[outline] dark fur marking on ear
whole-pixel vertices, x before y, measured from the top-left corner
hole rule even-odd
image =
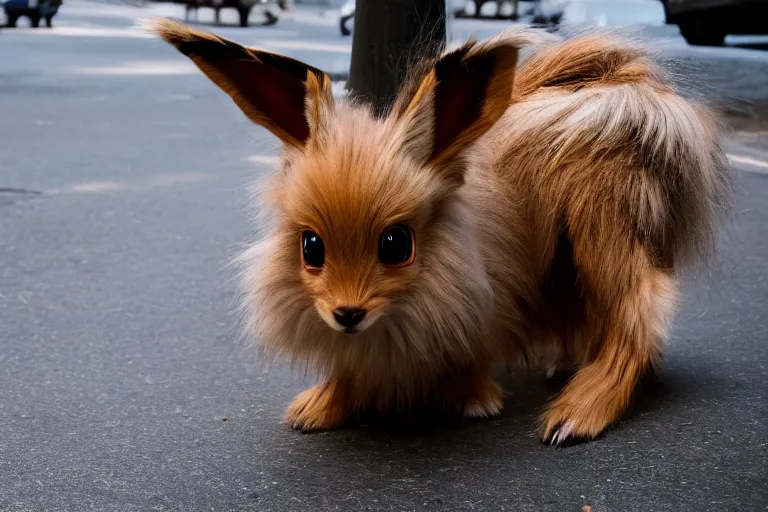
[[[317,90],[308,91],[308,82],[326,84],[327,75],[318,69],[291,58],[246,47],[213,34],[195,30],[170,20],[158,20],[152,29],[155,33],[193,61],[216,85],[231,97],[250,120],[268,129],[285,143],[295,146],[302,146],[310,136],[311,131],[305,111],[308,94],[319,94]]]
[[[435,65],[435,72],[438,83],[435,95],[435,112],[438,117],[435,121],[435,137],[433,151],[433,157],[441,153],[466,129],[481,118],[490,79],[494,70],[495,59],[493,55],[478,55],[464,60],[470,47],[466,47],[447,56]]]
[[[282,71],[264,63],[253,60],[239,63],[242,69],[251,68],[254,78],[254,84],[257,78],[261,84],[257,92],[261,95],[259,106],[262,113],[279,124],[289,133],[299,141],[304,141],[310,137],[310,128],[303,111],[294,107],[298,105],[302,105],[306,96],[306,87],[305,82],[287,78]],[[287,102],[286,98],[293,98]]]

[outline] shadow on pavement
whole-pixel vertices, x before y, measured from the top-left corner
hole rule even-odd
[[[548,402],[558,394],[571,376],[563,374],[547,380],[543,375],[516,376],[505,373],[495,375],[507,394],[504,411],[500,417],[485,419],[466,419],[435,410],[388,418],[383,418],[370,415],[353,420],[337,433],[342,433],[346,443],[354,438],[370,449],[378,447],[384,449],[391,440],[396,439],[400,442],[412,443],[416,446],[428,443],[437,448],[448,447],[469,435],[492,439],[503,430],[506,439],[518,439],[517,443],[527,445],[538,444],[537,428],[539,416],[544,410]],[[607,431],[607,435],[622,429],[622,425],[631,425],[637,417],[654,416],[657,411],[673,410],[680,403],[690,403],[696,394],[716,395],[720,387],[715,370],[692,369],[684,364],[667,369],[662,361],[660,373],[649,373],[638,386],[630,408],[619,423]],[[309,433],[304,436],[335,437],[335,433],[315,434]]]
[[[559,449],[539,442],[536,432],[538,414],[549,399],[557,393],[565,378],[548,381],[543,377],[500,378],[509,395],[503,416],[483,421],[430,416],[404,426],[380,423],[362,424],[327,433],[289,435],[292,441],[279,449],[280,455],[268,454],[255,446],[245,459],[256,460],[265,455],[278,458],[268,477],[279,483],[290,482],[279,493],[268,486],[242,497],[258,508],[290,495],[303,502],[323,502],[331,497],[352,503],[375,499],[370,505],[381,510],[403,505],[404,496],[428,510],[440,510],[446,503],[460,503],[472,496],[487,501],[485,510],[493,510],[491,503],[507,498],[519,499],[509,491],[524,492],[538,510],[562,510],[564,500],[573,501],[573,510],[581,510],[577,493],[571,497],[565,490],[576,483],[567,479],[558,483],[550,479],[542,486],[544,474],[560,474],[572,467],[584,468],[578,479],[582,488],[593,470],[601,475],[601,482],[611,475],[593,467],[608,467],[606,460],[624,460],[623,464],[653,466],[642,453],[662,440],[696,433],[699,427],[680,414],[680,408],[694,407],[701,396],[720,399],[723,383],[714,368],[701,367],[708,364],[703,358],[688,366],[691,361],[662,369],[662,376],[647,379],[636,396],[632,408],[619,424],[594,441]],[[263,478],[257,465],[240,474],[253,490]],[[642,475],[654,469],[633,468]]]

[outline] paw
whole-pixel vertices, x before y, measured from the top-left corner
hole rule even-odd
[[[283,420],[294,429],[304,432],[322,431],[337,428],[343,425],[350,415],[347,411],[345,405],[335,384],[324,383],[313,387],[299,394],[285,412]]]
[[[464,417],[480,419],[492,417],[500,415],[503,409],[503,392],[500,387],[492,378],[488,377],[475,383],[475,395],[467,401],[463,408],[462,412]]]
[[[591,410],[579,408],[572,408],[558,399],[543,416],[541,421],[540,436],[543,443],[558,446],[570,444],[580,441],[591,440],[597,437],[614,421],[614,417],[598,409]]]
[[[466,404],[463,410],[463,416],[467,418],[483,419],[500,415],[503,409],[503,400],[499,397],[493,397],[482,402],[480,400],[474,399]]]

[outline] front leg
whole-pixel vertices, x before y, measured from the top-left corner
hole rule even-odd
[[[325,382],[317,385],[299,394],[285,412],[284,419],[292,428],[305,432],[329,430],[342,426],[352,415],[354,411],[354,405],[350,398],[350,391],[343,381],[336,379],[330,379]]]
[[[492,377],[490,368],[485,370],[469,374],[466,379],[459,380],[456,391],[457,395],[456,399],[459,409],[465,418],[486,418],[500,415],[504,405],[503,401],[504,393],[502,389]]]

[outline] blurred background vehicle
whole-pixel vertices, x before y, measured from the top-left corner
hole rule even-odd
[[[185,6],[185,22],[189,22],[191,18],[197,19],[197,11],[201,8],[210,8],[214,10],[214,17],[216,25],[220,24],[220,10],[226,8],[231,8],[236,10],[238,14],[239,25],[246,28],[249,24],[249,19],[254,8],[260,10],[264,20],[261,25],[273,25],[279,21],[279,15],[281,10],[286,10],[288,4],[283,0],[166,0],[155,0],[160,2],[181,4]]]
[[[524,16],[529,16],[532,23],[542,25],[558,25],[569,0],[536,0],[530,1],[522,0],[447,0],[446,11],[450,22],[450,18],[481,18],[504,19],[515,21]],[[342,35],[347,36],[351,34],[353,29],[355,10],[355,0],[346,0],[340,8],[339,28]]]
[[[9,27],[16,27],[19,17],[28,17],[31,27],[39,27],[41,21],[44,20],[47,27],[51,27],[53,18],[56,14],[62,2],[61,0],[6,0],[2,3],[2,9],[5,15],[5,25]]]
[[[518,15],[518,0],[447,0],[446,11],[449,18],[454,17],[458,18],[469,17],[489,17],[503,19],[509,19],[516,20]],[[340,8],[339,28],[342,35],[347,36],[352,33],[352,29],[355,11],[355,0],[346,0]]]
[[[458,17],[474,17],[478,18],[485,17],[491,17],[503,19],[517,19],[518,15],[518,0],[468,0],[460,2],[453,2],[458,5],[449,6],[448,11],[453,13]]]
[[[532,17],[532,22],[536,24],[549,24],[558,22],[570,0],[465,0],[456,4],[453,9],[449,8],[449,12],[453,12],[457,18],[467,17],[505,19],[515,21],[523,17]]]
[[[742,34],[761,35],[768,34],[768,1],[764,0],[662,0],[667,24],[678,24],[681,33],[688,43],[694,45],[721,46],[724,42],[726,35],[733,34]]]

